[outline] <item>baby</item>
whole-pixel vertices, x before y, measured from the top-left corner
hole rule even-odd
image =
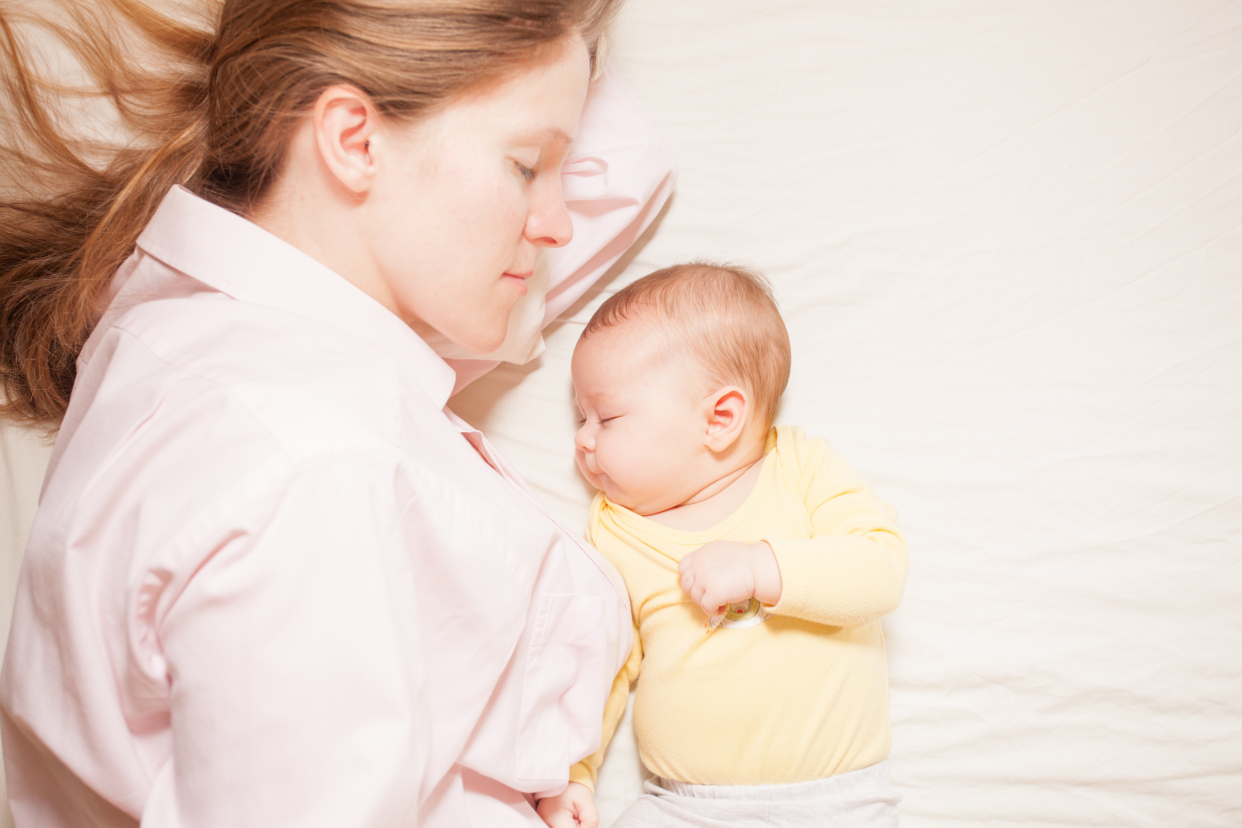
[[[571,768],[568,790],[538,803],[539,814],[551,828],[596,825],[593,791],[597,767],[624,711],[632,681],[638,680],[633,722],[643,762],[657,776],[615,825],[651,828],[753,824],[788,826],[897,826],[896,795],[889,785],[886,759],[890,742],[885,658],[880,619],[899,604],[907,567],[907,549],[888,508],[826,441],[771,422],[789,375],[789,338],[765,278],[742,267],[690,263],[657,271],[616,293],[592,317],[575,349],[571,370],[582,423],[575,439],[577,463],[587,480],[600,491],[591,506],[587,537],[623,574],[631,599],[636,646],[611,689],[599,752]]]

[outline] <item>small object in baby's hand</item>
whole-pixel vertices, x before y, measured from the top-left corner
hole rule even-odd
[[[766,619],[766,615],[762,611],[762,604],[753,597],[745,601],[729,603],[723,615],[709,618],[707,624],[709,632],[721,626],[733,628],[745,628],[757,625]]]

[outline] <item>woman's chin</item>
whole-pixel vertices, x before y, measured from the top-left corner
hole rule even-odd
[[[498,333],[482,334],[453,340],[462,347],[477,354],[484,355],[497,350],[504,344],[507,333],[507,327],[502,329]]]
[[[443,354],[445,351],[435,343],[445,341],[473,354],[481,356],[494,352],[503,345],[507,336],[507,317],[504,326],[494,326],[490,329],[475,329],[455,330],[438,329],[420,321],[409,324],[417,334]]]

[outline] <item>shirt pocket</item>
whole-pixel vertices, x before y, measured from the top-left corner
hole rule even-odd
[[[604,627],[605,601],[599,596],[554,593],[541,595],[524,676],[519,717],[519,735],[517,749],[517,776],[524,780],[563,780],[572,764],[598,749],[604,708],[613,677],[607,668],[612,659],[606,658],[607,640]]]

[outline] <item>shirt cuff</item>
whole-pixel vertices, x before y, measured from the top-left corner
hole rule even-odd
[[[585,786],[593,792],[595,791],[596,771],[592,767],[583,760],[570,768],[569,777],[569,782],[576,782]]]

